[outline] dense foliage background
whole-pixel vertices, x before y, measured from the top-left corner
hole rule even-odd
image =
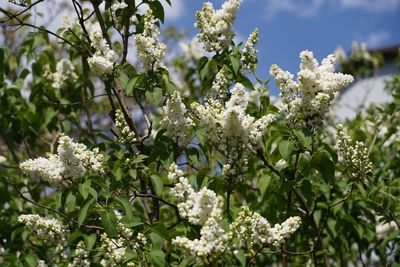
[[[398,266],[400,259],[399,235],[400,167],[400,76],[396,75],[387,82],[387,90],[393,97],[393,103],[371,107],[335,130],[337,121],[329,111],[334,102],[335,93],[349,84],[352,77],[334,73],[334,59],[329,57],[317,68],[311,52],[303,52],[297,81],[274,65],[270,70],[281,90],[281,103],[271,103],[268,91],[269,81],[260,80],[255,74],[257,66],[256,47],[258,30],[253,31],[246,43],[235,44],[231,27],[240,1],[228,1],[218,11],[206,4],[196,15],[199,40],[181,45],[184,52],[176,52],[180,34],[171,29],[158,33],[165,17],[161,1],[70,1],[75,11],[56,32],[34,22],[34,6],[48,1],[13,1],[16,9],[5,9],[1,4],[0,93],[0,237],[0,261],[3,266],[259,266],[350,266]],[[359,79],[372,74],[382,58],[365,51],[341,62],[341,70]],[[60,173],[54,162],[69,167]],[[26,160],[46,157],[46,153],[54,153],[40,162]],[[24,214],[37,214],[42,217],[20,217]]]

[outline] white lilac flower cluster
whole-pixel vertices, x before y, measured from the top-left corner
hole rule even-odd
[[[58,220],[54,218],[44,217],[39,216],[41,215],[33,214],[26,214],[18,216],[18,221],[25,224],[28,229],[33,232],[39,237],[43,239],[44,241],[52,244],[56,243],[65,244],[66,240],[67,231],[65,226]]]
[[[75,251],[75,256],[73,260],[73,261],[68,264],[68,267],[81,267],[90,266],[90,262],[88,250],[87,250],[83,241],[80,241],[77,245]]]
[[[104,256],[99,263],[103,266],[110,266],[108,267],[120,266],[124,263],[126,250],[129,249],[135,250],[140,248],[147,244],[147,239],[142,233],[138,233],[136,237],[133,237],[134,233],[132,229],[125,227],[121,222],[122,216],[119,212],[115,211],[116,216],[118,221],[117,228],[117,236],[111,240],[105,233],[102,234],[100,239],[101,243],[101,249],[104,253],[103,254]],[[130,264],[127,265],[130,266]]]
[[[57,89],[59,89],[63,87],[63,86],[66,82],[73,83],[77,80],[77,76],[75,72],[75,68],[74,66],[69,59],[64,58],[59,61],[56,66],[56,72],[52,74],[52,79],[53,81],[52,86]]]
[[[250,154],[254,153],[255,149],[260,145],[263,134],[267,128],[275,119],[275,115],[269,114],[257,119],[245,113],[248,105],[248,100],[243,84],[235,84],[231,91],[231,96],[224,106],[221,102],[215,99],[210,99],[203,105],[196,103],[192,103],[192,108],[199,119],[201,128],[205,129],[205,136],[206,140],[216,146],[217,150],[227,158],[227,162],[223,167],[223,174],[229,176],[235,177],[240,180],[243,173],[247,171],[247,159]]]
[[[193,224],[202,226],[200,233],[201,237],[198,239],[191,240],[184,236],[178,236],[172,240],[172,244],[183,251],[186,254],[196,257],[198,261],[205,262],[218,257],[220,253],[226,251],[228,247],[237,249],[241,247],[247,242],[247,249],[256,244],[277,246],[283,242],[284,238],[288,237],[297,230],[300,225],[301,221],[299,217],[291,217],[281,224],[277,224],[271,227],[267,220],[257,213],[251,212],[248,207],[243,206],[238,216],[226,232],[221,226],[223,209],[223,200],[216,195],[213,191],[206,188],[203,188],[196,192],[184,176],[182,171],[178,169],[177,164],[172,164],[169,169],[168,179],[176,185],[170,190],[178,203],[178,209],[181,216]]]
[[[185,59],[189,61],[190,60],[197,60],[201,58],[203,56],[204,52],[201,46],[201,44],[198,40],[197,38],[194,38],[188,42],[179,42],[179,45],[184,54]]]
[[[108,43],[103,37],[101,29],[98,23],[94,23],[96,24],[91,24],[88,28],[89,36],[91,40],[91,46],[95,49],[95,53],[88,59],[88,63],[91,69],[95,74],[99,76],[108,75],[112,73],[116,59],[116,56],[113,50],[111,50]]]
[[[311,51],[304,51],[300,53],[301,62],[300,70],[297,75],[297,81],[293,81],[293,76],[290,72],[281,70],[277,65],[271,65],[270,74],[275,77],[277,84],[281,91],[280,96],[281,102],[280,107],[280,111],[285,118],[289,126],[294,128],[301,127],[307,127],[311,129],[317,129],[323,124],[323,120],[328,111],[331,104],[335,97],[335,93],[349,85],[353,80],[353,76],[340,73],[335,73],[335,58],[332,54],[323,60],[320,66]]]
[[[188,219],[190,223],[203,226],[200,232],[201,237],[198,239],[191,240],[183,236],[178,236],[172,240],[172,244],[186,253],[186,254],[195,256],[200,261],[204,261],[211,257],[215,257],[226,248],[227,237],[223,228],[219,225],[222,219],[222,207],[223,203],[221,199],[216,196],[215,192],[203,187],[199,192],[195,192],[193,188],[183,174],[178,168],[176,164],[172,164],[169,169],[168,179],[176,185],[170,190],[178,203],[178,209],[181,216]]]
[[[146,70],[153,70],[163,66],[162,65],[161,61],[164,55],[164,51],[166,47],[164,43],[160,42],[157,38],[159,36],[160,32],[156,24],[157,21],[154,17],[151,9],[148,9],[144,17],[144,29],[142,33],[135,36],[135,40],[137,56],[143,63]]]
[[[191,130],[194,126],[194,122],[190,116],[188,111],[178,91],[175,91],[167,101],[166,104],[163,108],[163,118],[160,123],[161,127],[167,130],[167,133],[171,136],[175,137],[177,141],[180,141],[185,144],[190,140]]]
[[[120,134],[119,138],[119,142],[127,144],[133,143],[137,141],[135,134],[133,131],[131,131],[127,123],[126,122],[123,112],[119,109],[115,111],[115,127],[119,130]]]
[[[249,249],[250,249],[257,244],[268,244],[276,247],[283,243],[285,238],[287,238],[297,230],[301,223],[301,219],[297,216],[288,218],[287,220],[280,224],[275,224],[272,228],[268,221],[258,213],[250,211],[250,209],[246,206],[242,206],[240,211],[236,219],[229,227],[229,239],[235,238],[240,241],[234,244],[238,250],[243,245]]]
[[[199,30],[198,39],[203,45],[204,49],[209,52],[220,52],[227,48],[230,44],[235,35],[232,28],[233,23],[236,17],[236,13],[241,3],[241,0],[229,0],[224,2],[220,10],[214,10],[212,3],[208,2],[204,3],[202,10],[197,12],[196,15],[197,22],[195,23],[195,27]]]
[[[337,143],[340,153],[343,158],[345,164],[348,169],[348,172],[352,178],[358,181],[363,181],[366,177],[366,175],[372,172],[372,164],[369,160],[368,154],[368,150],[362,142],[356,141],[354,144],[353,141],[345,132],[342,123],[336,126]]]
[[[118,24],[119,23],[118,19],[116,15],[116,13],[118,10],[122,10],[128,7],[128,5],[124,2],[118,2],[118,1],[116,2],[110,6],[110,14],[111,20],[112,20]]]
[[[74,180],[90,173],[102,173],[103,169],[102,165],[103,161],[103,157],[99,152],[98,148],[90,150],[83,144],[73,142],[73,139],[60,133],[58,143],[57,154],[48,154],[46,158],[42,157],[35,159],[30,159],[20,164],[20,168],[26,172],[34,172],[50,183],[57,184],[67,180]]]
[[[246,71],[246,70],[255,71],[256,66],[257,62],[257,57],[258,51],[255,47],[255,46],[258,42],[259,29],[258,31],[257,27],[249,36],[246,42],[242,51],[241,61],[243,62],[243,70]]]
[[[211,88],[210,97],[215,98],[223,98],[226,96],[227,92],[227,88],[229,87],[229,83],[228,72],[225,68],[222,68],[216,75],[213,81]]]

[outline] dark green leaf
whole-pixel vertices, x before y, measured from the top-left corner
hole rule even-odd
[[[114,237],[116,235],[117,231],[116,226],[117,228],[117,219],[115,214],[114,211],[103,211],[100,216],[101,216],[101,223],[105,230],[105,231],[110,238]]]

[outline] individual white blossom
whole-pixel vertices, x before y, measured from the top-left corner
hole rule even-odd
[[[163,118],[160,123],[161,127],[167,130],[167,133],[171,136],[175,137],[177,141],[181,141],[186,144],[190,139],[191,131],[194,125],[194,123],[185,105],[182,100],[180,95],[178,91],[175,91],[167,101],[166,104],[163,108]]]
[[[48,267],[48,266],[44,260],[38,260],[37,265],[37,267]]]
[[[350,175],[354,179],[361,181],[365,179],[368,174],[372,172],[372,164],[369,160],[368,154],[368,150],[362,142],[356,141],[354,144],[353,140],[345,133],[342,123],[336,126],[337,143],[339,150],[340,154],[342,157]]]
[[[60,133],[58,143],[57,154],[48,154],[46,158],[42,157],[35,159],[30,159],[20,164],[21,169],[26,172],[32,172],[36,173],[49,183],[58,184],[66,179],[74,180],[90,173],[102,173],[103,169],[102,165],[103,161],[103,156],[100,154],[98,149],[88,150],[84,144],[73,142],[73,139]]]
[[[0,164],[3,163],[5,163],[7,160],[7,158],[2,155],[0,155]]]
[[[164,55],[164,51],[166,47],[164,43],[161,42],[157,39],[160,34],[160,32],[156,24],[156,20],[153,15],[151,9],[148,9],[144,17],[144,29],[142,33],[135,35],[135,40],[137,56],[142,62],[146,70],[153,70],[162,67],[161,61]]]
[[[44,241],[50,244],[66,244],[66,237],[67,231],[65,226],[58,220],[54,218],[46,217],[42,217],[36,214],[27,214],[18,216],[18,221],[25,224],[27,228]]]
[[[205,136],[206,140],[216,146],[219,152],[223,154],[228,159],[223,168],[223,174],[235,177],[240,180],[242,174],[247,171],[247,157],[257,149],[261,142],[263,134],[267,128],[274,120],[274,115],[268,114],[258,119],[246,114],[246,109],[248,105],[248,100],[243,85],[237,84],[231,89],[231,96],[224,107],[220,100],[210,99],[203,105],[193,102],[192,107],[199,120],[200,125],[205,131]]]
[[[258,51],[255,47],[255,46],[258,42],[258,38],[259,30],[256,28],[250,35],[247,40],[244,46],[242,53],[241,60],[243,63],[243,68],[244,70],[248,70],[255,71],[255,69],[257,62],[257,55]]]
[[[57,63],[56,67],[56,71],[52,76],[53,82],[52,86],[57,89],[60,89],[66,82],[73,83],[77,80],[78,76],[75,72],[75,68],[74,66],[69,59],[63,58]]]
[[[104,38],[100,27],[98,23],[94,23],[96,24],[91,24],[88,28],[88,32],[92,43],[91,44],[94,49],[95,49],[95,53],[88,59],[88,63],[91,69],[96,75],[101,76],[111,74],[113,71],[114,65],[116,60],[116,56],[113,50],[111,50],[107,42]]]
[[[119,142],[127,144],[133,143],[137,141],[135,134],[133,131],[131,131],[125,119],[123,112],[119,109],[115,111],[115,127],[119,130],[120,134],[119,138]]]
[[[317,129],[323,124],[323,120],[328,112],[332,102],[335,97],[335,93],[349,85],[353,80],[353,76],[335,72],[335,58],[332,54],[323,60],[320,66],[311,51],[304,51],[300,53],[301,62],[300,69],[297,75],[297,81],[293,81],[293,75],[290,73],[281,69],[276,65],[271,66],[270,74],[275,77],[277,84],[281,90],[280,95],[281,100],[280,109],[281,114],[286,117],[284,118],[290,127],[307,127],[311,129]]]
[[[212,3],[208,2],[204,3],[202,10],[197,12],[196,15],[197,22],[195,23],[195,27],[199,30],[199,34],[197,36],[198,40],[202,43],[205,50],[209,52],[221,52],[229,46],[235,35],[232,29],[233,23],[236,17],[236,13],[241,3],[241,0],[229,0],[224,2],[220,10],[214,10]]]

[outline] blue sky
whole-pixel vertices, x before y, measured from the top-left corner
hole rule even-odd
[[[297,74],[299,62],[298,56],[301,51],[307,49],[313,51],[318,60],[333,52],[338,45],[342,46],[347,52],[350,48],[353,40],[366,41],[369,48],[400,44],[400,0],[243,0],[234,25],[239,40],[245,40],[254,28],[258,27],[260,31],[258,76],[264,79],[269,77],[268,71],[271,64],[276,64],[285,69]],[[178,26],[180,28],[187,28],[193,37],[197,31],[193,28],[195,12],[201,9],[203,1],[195,0],[172,0],[173,7],[166,11],[166,23]],[[211,1],[216,9],[224,2],[219,0]],[[273,95],[277,93],[275,86],[271,86]]]

